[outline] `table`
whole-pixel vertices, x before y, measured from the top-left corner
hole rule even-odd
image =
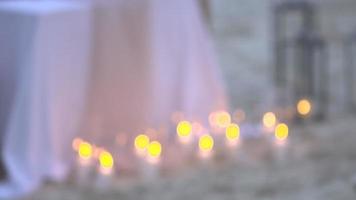
[[[79,3],[60,1],[45,1],[41,2],[27,1],[8,1],[0,3],[0,85],[0,117],[1,121],[0,128],[3,140],[2,145],[3,149],[2,154],[10,182],[0,186],[0,198],[10,196],[23,194],[36,188],[46,178],[60,180],[64,178],[68,170],[70,160],[68,156],[70,152],[69,146],[72,138],[77,132],[80,116],[83,112],[83,102],[88,74],[90,70],[90,33],[91,26],[89,6]]]

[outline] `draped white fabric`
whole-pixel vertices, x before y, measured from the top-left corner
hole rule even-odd
[[[84,110],[83,103],[87,76],[89,72],[90,26],[90,9],[82,5],[71,3],[52,2],[39,3],[29,2],[6,2],[0,3],[0,57],[1,67],[0,78],[2,87],[0,96],[1,100],[0,109],[4,120],[0,127],[3,134],[2,155],[9,181],[0,187],[0,198],[23,194],[34,189],[46,178],[57,180],[62,180],[67,173],[70,162],[71,151],[69,147],[72,139],[78,131],[80,116]]]
[[[84,126],[84,134],[91,134],[91,140],[108,145],[118,133],[125,133],[131,136],[141,133],[147,128],[157,129],[168,124],[172,113],[176,111],[182,111],[188,119],[199,121],[206,125],[209,112],[225,108],[225,96],[219,71],[216,62],[211,42],[203,23],[196,0],[181,0],[177,1],[155,0],[146,1],[138,0],[118,0],[116,1],[98,1],[95,11],[96,21],[96,46],[94,56],[94,73],[92,82],[88,118]]]
[[[29,58],[20,57],[21,62],[17,73],[22,75],[17,81],[16,94],[7,119],[7,126],[3,152],[5,163],[9,169],[11,182],[22,187],[21,190],[28,191],[36,187],[47,176],[53,178],[64,178],[70,160],[69,147],[69,138],[74,136],[75,132],[101,145],[111,146],[118,133],[123,133],[130,138],[150,128],[158,128],[168,124],[172,113],[176,111],[182,111],[188,119],[199,121],[206,125],[209,112],[225,108],[225,96],[211,41],[203,23],[196,0],[111,0],[109,1],[94,1],[93,18],[94,35],[92,63],[85,62],[90,44],[86,43],[89,30],[87,24],[78,17],[83,12],[76,10],[78,16],[72,18],[64,14],[55,15],[56,21],[44,20],[47,16],[41,15],[33,25],[18,25],[26,30],[33,28],[36,34],[32,37],[25,36],[30,49],[26,52],[15,51]],[[85,89],[85,76],[91,68],[91,78],[88,86],[89,90],[88,97],[80,105],[78,104]],[[66,40],[66,36],[76,37],[70,42],[71,48],[60,46]],[[81,108],[85,103],[86,109],[84,117],[80,118]],[[77,121],[81,121],[81,128],[75,130]],[[17,41],[16,37],[5,45],[12,46],[11,42]],[[53,51],[48,51],[49,44]],[[56,38],[52,38],[55,32]]]

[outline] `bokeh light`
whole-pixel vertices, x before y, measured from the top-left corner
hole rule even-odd
[[[234,112],[233,116],[233,120],[237,122],[238,123],[239,123],[243,122],[246,118],[246,114],[243,110],[239,109],[238,109]]]
[[[226,129],[225,133],[226,139],[230,140],[231,141],[238,140],[240,136],[240,127],[236,124],[233,123],[229,125]]]
[[[112,155],[108,152],[106,151],[102,151],[99,156],[99,159],[100,165],[102,168],[109,169],[113,168],[114,162]]]
[[[92,148],[91,144],[90,144],[86,142],[82,142],[79,146],[78,155],[79,153],[80,158],[85,159],[90,159],[92,156],[93,151]]]
[[[138,150],[145,150],[149,144],[150,140],[148,136],[141,134],[142,135],[138,135],[135,139],[134,144],[135,142],[135,148]]]
[[[268,128],[271,128],[275,126],[277,120],[276,115],[272,112],[268,112],[264,114],[263,118],[262,122],[263,120],[263,125]]]
[[[186,121],[181,121],[177,126],[177,130],[176,130],[179,137],[189,137],[191,134],[192,130],[192,126],[190,122]]]
[[[283,123],[279,124],[278,124],[275,129],[275,138],[278,140],[286,140],[288,137],[289,133],[289,129],[287,125]]]
[[[75,138],[74,140],[73,138],[72,145],[73,150],[78,151],[79,149],[80,144],[84,141],[80,138]]]
[[[151,142],[148,146],[148,152],[149,156],[157,158],[158,157],[161,155],[162,148],[161,144],[157,141],[155,141]]]
[[[229,113],[225,111],[215,111],[217,112],[212,112],[209,116],[209,122],[211,127],[216,128],[226,128],[231,122],[231,117]]]
[[[303,116],[307,116],[311,112],[312,106],[310,101],[306,99],[300,99],[302,100],[298,101],[297,106],[297,110],[299,114]]]
[[[204,152],[211,151],[214,145],[214,141],[212,137],[209,135],[208,134],[201,136],[199,139],[199,149]]]
[[[222,128],[226,128],[231,122],[231,117],[229,113],[224,111],[220,111],[222,112],[218,112],[216,116],[216,122],[218,126],[218,127]]]

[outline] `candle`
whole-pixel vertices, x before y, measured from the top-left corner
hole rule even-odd
[[[88,184],[88,179],[90,175],[91,171],[91,167],[92,151],[92,145],[86,142],[81,142],[78,147],[78,162],[79,166],[77,169],[77,180],[79,184],[83,185]]]
[[[287,125],[283,123],[279,124],[278,124],[275,129],[275,138],[277,143],[285,143],[288,137],[289,133],[289,129]]]
[[[311,113],[312,109],[312,105],[310,101],[306,99],[302,99],[298,101],[297,106],[297,111],[300,116],[305,117],[309,115]]]
[[[112,173],[113,165],[114,165],[114,161],[112,156],[109,152],[105,151],[102,151],[99,156],[100,170],[101,173],[105,175],[108,175]]]
[[[112,182],[112,178],[114,162],[113,157],[108,151],[103,150],[99,155],[99,173],[97,174],[97,178],[96,183],[97,187],[103,189],[108,189]]]
[[[286,149],[288,142],[289,129],[287,125],[283,123],[281,123],[276,126],[275,130],[274,139],[275,137],[274,142],[276,148],[275,156],[276,154],[277,161],[284,161],[286,156]]]
[[[199,138],[199,154],[201,158],[209,158],[211,156],[213,147],[214,147],[214,141],[212,137],[210,135],[206,134]]]
[[[92,155],[93,150],[92,149],[92,145],[86,142],[82,142],[82,144],[81,142],[78,148],[78,152],[80,163],[84,165],[88,165],[90,162]]]
[[[146,155],[146,151],[148,146],[150,142],[150,140],[148,136],[141,134],[136,137],[134,142],[136,153],[138,156],[143,157]]]
[[[187,144],[191,142],[192,138],[191,134],[192,130],[192,126],[190,122],[186,121],[182,121],[178,123],[176,130],[179,141],[183,144]]]
[[[276,115],[272,112],[268,112],[263,115],[262,123],[263,121],[263,128],[264,126],[263,131],[265,133],[272,133],[277,121]]]
[[[160,157],[162,152],[162,148],[161,144],[157,141],[154,141],[150,142],[147,148],[147,153],[146,160],[143,162],[141,162],[141,167],[142,167],[141,171],[144,177],[145,178],[146,178],[149,180],[158,176],[158,166],[160,162]]]
[[[148,152],[147,161],[148,159],[149,163],[156,164],[160,161],[160,157],[162,150],[161,144],[157,141],[152,141],[148,146]]]
[[[226,144],[230,147],[236,147],[238,145],[240,136],[240,127],[236,124],[232,123],[227,127],[225,132]]]

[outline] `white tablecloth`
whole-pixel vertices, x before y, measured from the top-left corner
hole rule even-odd
[[[83,111],[86,78],[89,71],[90,47],[90,12],[87,6],[79,4],[54,1],[37,2],[23,1],[0,2],[0,82],[0,102],[2,145],[2,155],[8,175],[9,182],[0,186],[0,197],[19,195],[32,190],[38,186],[44,178],[59,180],[64,178],[69,166],[70,142],[78,130],[80,116]]]
[[[195,0],[176,0],[172,1],[162,0],[117,0],[103,1],[94,1],[94,34],[92,63],[88,64],[88,22],[86,10],[73,7],[59,6],[73,4],[68,1],[53,6],[47,5],[40,9],[30,3],[23,6],[15,6],[15,10],[0,4],[2,34],[7,34],[8,39],[1,41],[0,62],[5,62],[1,70],[20,77],[15,81],[7,77],[6,82],[18,83],[14,94],[7,95],[5,106],[14,103],[3,118],[7,120],[4,156],[6,165],[10,170],[10,180],[20,186],[21,191],[28,191],[38,186],[45,176],[52,178],[63,178],[71,158],[69,140],[75,133],[77,122],[81,121],[81,135],[98,144],[108,146],[112,145],[118,133],[123,133],[131,137],[143,132],[148,128],[159,128],[169,123],[171,114],[176,111],[182,111],[189,120],[201,121],[206,126],[209,112],[219,109],[225,108],[225,96],[210,39],[204,26]],[[92,67],[88,98],[79,105],[84,89],[84,85],[88,65]],[[6,49],[14,44],[18,47],[9,56],[5,56]],[[79,117],[83,103],[87,104],[84,118]],[[10,15],[16,17],[13,23],[6,23]],[[10,93],[9,84],[5,84]]]

